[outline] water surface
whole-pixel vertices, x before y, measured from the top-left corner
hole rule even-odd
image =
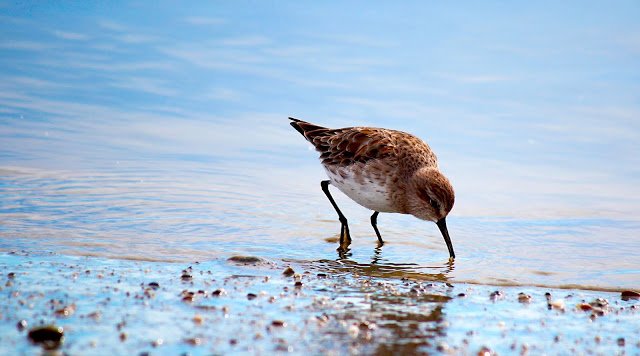
[[[75,354],[231,354],[392,354],[476,354],[485,347],[498,354],[523,353],[568,354],[632,354],[638,351],[637,335],[640,330],[638,300],[620,300],[620,293],[528,287],[502,287],[420,281],[413,274],[404,279],[382,277],[353,266],[332,262],[296,264],[287,262],[298,274],[283,275],[284,264],[262,259],[255,263],[239,263],[222,259],[185,264],[18,252],[0,254],[0,273],[3,277],[3,302],[0,306],[0,354],[36,354],[42,349],[27,339],[27,331],[15,326],[21,320],[30,328],[49,323],[64,328],[64,340],[56,352]],[[587,303],[607,305],[586,311],[574,306]],[[548,307],[546,293],[557,303],[565,305],[565,309]],[[528,295],[527,301],[522,303],[519,292]]]
[[[0,248],[125,259],[182,262],[245,254],[321,265],[339,259],[333,242],[340,229],[334,212],[318,186],[325,177],[314,152],[286,122],[289,115],[332,127],[367,125],[407,130],[430,142],[457,191],[456,203],[448,224],[458,258],[448,265],[446,248],[435,225],[406,216],[381,214],[378,223],[387,244],[380,250],[368,222],[370,213],[336,192],[336,199],[349,219],[355,243],[343,266],[394,277],[410,275],[439,280],[602,289],[639,288],[640,247],[638,209],[640,205],[640,97],[637,3],[609,5],[532,4],[511,10],[495,3],[473,9],[412,4],[364,10],[351,3],[343,10],[326,3],[311,10],[302,5],[286,4],[276,9],[266,4],[237,5],[216,2],[193,10],[165,2],[152,9],[136,4],[5,4],[0,14]],[[579,17],[573,10],[577,5],[584,9]]]

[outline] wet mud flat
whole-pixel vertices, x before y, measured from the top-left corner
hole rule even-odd
[[[0,254],[0,354],[192,354],[270,354],[274,353],[355,354],[427,353],[432,354],[640,354],[640,301],[632,293],[622,298],[622,293],[530,287],[502,287],[422,280],[413,278],[367,274],[340,261],[294,262],[240,256],[181,264],[14,252]]]

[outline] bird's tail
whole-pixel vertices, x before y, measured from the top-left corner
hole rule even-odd
[[[295,128],[298,132],[308,139],[310,138],[307,134],[314,131],[319,130],[327,130],[327,128],[306,122],[292,117],[288,118],[293,121],[289,123],[291,124],[291,126]]]

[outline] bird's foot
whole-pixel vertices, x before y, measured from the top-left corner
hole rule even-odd
[[[340,259],[345,259],[351,256],[350,249],[349,250],[348,246],[339,246],[336,250]]]

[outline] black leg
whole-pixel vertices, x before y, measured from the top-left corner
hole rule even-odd
[[[330,181],[326,180],[321,182],[321,187],[323,191],[331,203],[338,215],[339,219],[341,223],[340,244],[340,248],[348,246],[351,242],[351,239],[348,226],[347,220],[338,207],[336,203],[332,197],[328,188]]]
[[[378,211],[374,211],[374,212],[371,217],[371,224],[373,227],[379,241],[379,244],[383,246],[384,242],[379,231],[377,227],[377,217],[379,213]]]

